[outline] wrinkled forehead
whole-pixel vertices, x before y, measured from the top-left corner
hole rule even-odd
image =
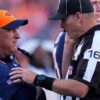
[[[6,33],[10,31],[12,29],[4,29],[0,28],[0,35],[2,33]]]
[[[4,29],[0,29],[0,37],[1,37],[7,34],[7,31]]]

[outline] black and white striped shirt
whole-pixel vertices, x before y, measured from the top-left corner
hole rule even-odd
[[[81,40],[78,45],[75,51],[74,56],[72,59],[72,64],[71,62],[72,67],[70,71],[69,69],[69,78],[73,78],[73,79],[81,82],[88,85],[90,88],[90,89],[87,95],[85,95],[87,96],[83,98],[73,97],[66,97],[66,100],[100,100],[100,25],[97,25],[95,26],[88,31],[87,30],[86,34],[81,37]]]

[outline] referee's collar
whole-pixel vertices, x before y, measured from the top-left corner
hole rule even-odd
[[[100,30],[100,24],[98,24],[94,26],[86,32],[85,31],[85,35],[84,33],[80,38],[80,39],[84,37],[85,36],[90,35],[88,34],[94,33],[95,30]]]

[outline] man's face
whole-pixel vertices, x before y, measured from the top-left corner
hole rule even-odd
[[[94,13],[97,19],[97,22],[100,22],[100,0],[91,0],[92,3],[94,8]]]
[[[16,52],[17,48],[16,42],[17,44],[17,39],[21,38],[19,36],[19,35],[15,29],[11,29],[7,30],[3,29],[0,29],[0,54],[8,54]]]
[[[67,19],[62,20],[61,23],[61,27],[65,29],[65,30],[69,36],[69,37],[73,39],[77,39],[78,37],[79,36],[77,31],[79,30],[77,25],[77,21],[76,23],[74,16],[73,18],[73,15],[69,15],[71,16],[67,17]]]

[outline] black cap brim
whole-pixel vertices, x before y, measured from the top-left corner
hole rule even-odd
[[[8,29],[15,29],[21,26],[28,24],[28,20],[16,20],[12,22],[1,28]]]
[[[47,18],[50,20],[62,20],[66,18],[68,16],[63,14],[57,13],[54,15]]]

